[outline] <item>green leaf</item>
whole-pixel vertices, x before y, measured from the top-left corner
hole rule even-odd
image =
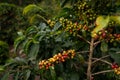
[[[78,58],[80,63],[84,63],[84,61],[85,61],[83,56],[81,54],[77,54],[77,58]]]
[[[19,76],[19,71],[17,71],[15,75],[15,79],[13,80],[18,80]]]
[[[46,19],[42,16],[38,14],[35,14],[32,16],[31,17],[29,20],[30,25],[31,24],[35,24],[40,22],[40,20],[42,20],[46,21]]]
[[[70,1],[68,0],[63,0],[63,2],[62,0],[60,4],[62,8],[63,6],[64,8],[65,4],[66,4]]]
[[[116,63],[120,65],[120,53],[119,55],[120,51],[119,53],[115,50],[117,49],[112,49],[114,50],[110,50],[109,53],[111,57],[112,58],[113,58]]]
[[[72,73],[70,77],[70,80],[79,80],[79,75],[76,73]]]
[[[58,30],[61,26],[61,25],[58,21],[54,26],[53,30],[51,31],[55,31]]]
[[[9,72],[8,72],[5,74],[4,75],[1,80],[8,80],[9,76]]]
[[[16,57],[14,60],[16,63],[22,65],[23,64],[27,64],[27,62],[24,58]]]
[[[15,46],[14,51],[15,52],[17,52],[18,47],[24,42],[25,36],[21,36],[17,38],[14,42],[14,48]]]
[[[57,77],[59,78],[56,80],[65,80],[61,77]]]
[[[9,49],[9,45],[5,42],[4,41],[0,41],[0,47],[2,47],[6,49]]]
[[[100,48],[103,53],[107,52],[108,50],[108,44],[104,41],[101,42],[101,47]]]
[[[33,43],[33,40],[32,39],[30,40],[26,40],[26,41],[24,45],[24,50],[26,54],[29,54],[30,50],[29,52],[30,48],[30,47]]]
[[[56,73],[53,66],[51,68],[50,66],[51,77],[52,75],[52,80],[56,80]]]
[[[37,56],[39,51],[39,43],[34,43],[30,46],[28,56],[31,58],[36,59]]]
[[[49,27],[45,25],[47,24],[43,23],[39,23],[41,24],[38,26],[41,30],[42,31],[43,31]]]
[[[69,47],[75,44],[73,43],[75,42],[68,41],[64,44],[62,45],[65,47]]]
[[[24,15],[33,16],[31,15],[38,13],[36,12],[41,12],[42,13],[43,12],[42,8],[39,7],[39,6],[32,4],[31,4],[27,6],[23,9],[23,15]]]
[[[120,16],[111,16],[111,20],[115,21],[116,23],[120,25]]]
[[[26,79],[24,80],[28,80],[30,76],[31,72],[30,70],[26,70]]]
[[[4,71],[4,66],[0,66],[0,72]]]
[[[32,26],[28,28],[27,29],[25,32],[27,36],[28,35],[33,34],[37,32],[37,27],[36,26]]]
[[[16,33],[20,36],[23,36],[23,32],[20,31]]]
[[[103,16],[99,16],[98,18],[97,16],[96,22],[96,26],[91,33],[91,36],[94,37],[96,36],[94,34],[98,33],[99,31],[107,27],[108,24],[110,20],[110,17],[109,16],[105,17]]]

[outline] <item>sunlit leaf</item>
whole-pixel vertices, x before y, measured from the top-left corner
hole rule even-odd
[[[0,66],[0,72],[4,71],[4,66]]]
[[[27,6],[23,9],[23,15],[27,15],[31,14],[31,15],[37,12],[42,11],[42,8],[38,7],[37,5],[31,4]]]
[[[97,16],[96,22],[96,26],[91,33],[91,36],[94,37],[96,36],[94,34],[107,27],[108,24],[110,19],[109,16],[105,17],[103,16],[99,16],[98,18]]]
[[[111,16],[111,20],[115,21],[117,24],[120,24],[120,16]]]

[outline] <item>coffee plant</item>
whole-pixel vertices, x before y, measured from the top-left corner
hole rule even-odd
[[[12,59],[3,67],[9,71],[4,71],[4,73],[6,73],[2,78],[2,80],[7,80],[9,75],[13,75],[13,79],[18,80],[35,80],[36,78],[40,80],[102,80],[100,79],[107,80],[120,80],[120,44],[119,46],[120,40],[120,31],[119,25],[120,27],[120,22],[119,7],[120,3],[119,1],[111,0],[78,0],[63,0],[65,1],[60,1],[63,9],[61,10],[62,14],[56,16],[52,19],[47,19],[46,23],[40,22],[37,26],[33,25],[25,30],[25,32],[17,32],[19,33],[18,38],[14,41],[15,52],[22,54],[20,55],[14,59]],[[69,4],[70,6],[69,2],[73,3],[70,7],[66,7],[65,4]]]
[[[27,21],[25,24],[24,20],[25,22],[25,19],[22,15],[22,8],[19,7],[13,4],[4,3],[0,3],[0,12],[1,10],[0,15],[0,37],[1,35],[0,40],[1,40],[5,41],[11,45],[12,43],[13,45],[13,42],[17,35],[17,31],[21,29],[25,29],[25,26],[23,25],[27,25]]]

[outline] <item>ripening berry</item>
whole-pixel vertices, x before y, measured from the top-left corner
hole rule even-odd
[[[90,80],[94,80],[94,76],[93,78],[92,76]]]
[[[75,51],[73,50],[67,50],[69,51],[64,51],[61,53],[59,53],[53,56],[53,57],[46,60],[43,60],[39,62],[39,68],[42,69],[42,68],[49,69],[50,66],[52,66],[57,63],[63,62],[67,59],[69,59],[69,57],[73,58],[75,54]]]
[[[102,34],[102,38],[105,38],[106,37],[106,33],[104,31]]]
[[[110,68],[115,69],[115,66],[113,65],[110,66],[112,67]]]

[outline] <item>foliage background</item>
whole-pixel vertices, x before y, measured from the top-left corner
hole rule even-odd
[[[110,0],[53,0],[32,0],[26,1],[20,0],[16,1],[12,0],[1,0],[0,7],[1,12],[0,13],[0,20],[1,24],[0,27],[0,57],[2,57],[0,60],[0,76],[1,80],[8,80],[10,76],[14,80],[29,80],[29,79],[33,80],[37,79],[44,80],[50,80],[48,79],[55,80],[93,80],[93,78],[96,80],[119,80],[120,78],[116,73],[119,74],[119,67],[117,68],[117,72],[113,71],[116,69],[111,69],[111,67],[115,62],[118,66],[120,65],[119,50],[120,31],[119,24],[120,23],[119,16],[120,1]],[[68,50],[73,49],[77,52],[73,59],[69,59],[62,63],[56,64],[54,66],[50,66],[47,70],[44,68],[39,70],[39,61],[44,60],[51,58],[55,55],[64,51]],[[107,71],[107,69],[109,73],[105,73],[96,75],[94,74],[100,71]],[[3,55],[6,58],[3,62]],[[88,68],[88,66],[90,66],[90,74]],[[90,58],[90,53],[92,53],[92,57]],[[96,61],[97,63],[93,62]],[[92,65],[89,64],[92,63]],[[92,48],[92,52],[91,51]]]

